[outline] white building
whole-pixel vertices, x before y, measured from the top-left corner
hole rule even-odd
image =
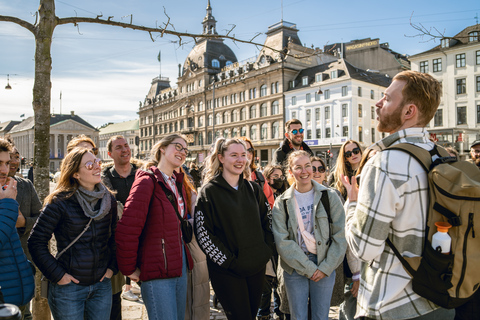
[[[432,49],[409,57],[412,70],[429,73],[442,83],[443,91],[441,103],[434,118],[430,124],[429,132],[438,143],[446,145],[454,144],[461,153],[469,150],[470,143],[480,138],[480,31],[480,25],[473,25],[465,29],[453,37],[442,39],[440,44]]]
[[[139,119],[132,120],[119,123],[110,124],[100,129],[99,134],[99,154],[102,159],[107,161],[111,160],[108,155],[107,144],[108,140],[113,136],[120,135],[124,136],[130,147],[132,157],[138,157],[139,148],[138,147],[138,143],[136,143],[136,138],[138,141],[139,133]]]
[[[338,150],[343,143],[350,139],[358,141],[365,146],[369,146],[374,142],[382,138],[382,134],[376,132],[377,118],[375,103],[383,96],[384,91],[389,85],[392,79],[386,76],[356,68],[343,59],[302,70],[294,80],[289,82],[289,90],[285,93],[286,121],[296,118],[301,121],[305,130],[303,139],[318,156],[328,149]]]

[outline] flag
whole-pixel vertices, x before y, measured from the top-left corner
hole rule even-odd
[[[161,51],[159,51],[159,53],[157,57],[157,59],[160,63],[161,61]]]

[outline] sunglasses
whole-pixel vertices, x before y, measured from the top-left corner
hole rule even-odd
[[[358,154],[361,152],[360,148],[356,147],[358,148],[355,148],[351,151],[347,151],[344,153],[346,158],[350,158],[352,155],[353,154],[357,155]]]
[[[320,173],[325,173],[326,170],[324,166],[317,166],[319,167],[312,166],[313,173],[316,173],[318,171]]]
[[[98,155],[99,150],[97,150],[99,149],[95,147],[90,150],[95,154],[93,155]]]
[[[294,135],[295,135],[299,133],[302,134],[304,133],[304,129],[302,128],[300,129],[295,129],[290,132]]]
[[[188,149],[183,147],[182,144],[178,143],[172,143],[175,145],[175,149],[178,151],[184,151],[184,152],[187,157],[191,154],[190,153]]]
[[[102,160],[98,158],[97,158],[93,161],[89,161],[85,163],[85,166],[87,170],[93,170],[94,166],[94,164],[96,164],[100,167],[102,163]]]
[[[252,148],[248,148],[247,150],[248,152],[253,154],[255,150],[253,147]]]

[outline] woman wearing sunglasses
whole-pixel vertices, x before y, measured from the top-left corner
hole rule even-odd
[[[77,147],[81,147],[86,148],[90,150],[95,154],[93,155],[98,155],[98,149],[95,144],[93,140],[87,136],[83,134],[82,134],[75,137],[71,140],[69,142],[67,145],[67,153],[68,153],[72,150]]]
[[[190,271],[193,267],[192,258],[186,244],[186,238],[182,233],[181,223],[187,216],[189,202],[184,185],[184,174],[175,172],[175,169],[181,167],[189,153],[185,136],[176,134],[171,134],[164,137],[152,147],[150,158],[141,170],[137,170],[136,177],[125,204],[123,215],[118,224],[116,239],[118,265],[121,272],[136,282],[141,281],[141,292],[147,311],[149,320],[167,319],[172,320],[185,320],[187,293],[187,267]]]
[[[116,271],[114,236],[117,222],[117,208],[115,198],[101,182],[100,169],[101,161],[87,148],[73,148],[62,161],[60,179],[54,191],[44,199],[44,207],[36,223],[28,240],[29,249],[35,264],[50,282],[48,296],[48,302],[54,319],[94,319],[104,320],[109,319],[112,300],[112,290],[110,278]],[[48,243],[54,233],[56,239],[57,253],[55,257],[49,252]]]
[[[342,262],[347,246],[344,233],[345,217],[343,207],[340,200],[333,190],[312,181],[313,172],[309,153],[302,151],[295,151],[290,153],[287,159],[289,174],[293,179],[293,184],[289,189],[276,199],[273,211],[273,222],[272,227],[276,245],[280,258],[280,264],[284,271],[283,275],[289,303],[290,312],[292,319],[301,320],[308,320],[308,301],[310,300],[312,320],[328,320],[330,302],[335,281],[335,270]]]
[[[330,178],[330,185],[341,192],[343,198],[346,200],[347,196],[346,190],[341,180],[341,176],[342,174],[350,179],[353,175],[354,176],[359,166],[360,162],[362,158],[362,150],[358,142],[353,140],[349,140],[344,143],[340,149],[335,167],[333,171],[333,174]]]
[[[255,154],[255,150],[251,141],[251,140],[246,137],[241,137],[238,139],[245,141],[247,148],[247,157],[250,163],[250,169],[251,173],[250,177],[251,181],[254,181],[260,185],[266,197],[271,208],[273,208],[274,203],[274,199],[273,192],[269,185],[266,181],[264,176],[258,169],[255,163],[255,159],[254,158]]]

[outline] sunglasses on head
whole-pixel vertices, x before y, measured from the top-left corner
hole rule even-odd
[[[314,172],[315,174],[318,170],[319,173],[325,173],[325,171],[326,171],[324,166],[320,166],[316,167],[312,165],[313,174]]]
[[[253,154],[255,150],[253,147],[252,148],[248,148],[247,150],[248,152]]]
[[[95,147],[90,150],[95,154],[93,155],[98,155],[98,150],[99,152],[98,148]]]
[[[302,134],[304,133],[304,129],[302,128],[300,129],[295,129],[290,132],[294,135],[295,135],[299,133]]]
[[[89,170],[93,170],[94,166],[94,164],[96,164],[100,167],[102,163],[102,160],[98,158],[97,158],[93,161],[87,161],[85,164],[86,169]]]
[[[355,148],[351,151],[347,151],[345,152],[345,156],[346,158],[350,158],[352,155],[353,154],[357,155],[358,154],[361,152],[360,148],[356,147],[358,148]]]

